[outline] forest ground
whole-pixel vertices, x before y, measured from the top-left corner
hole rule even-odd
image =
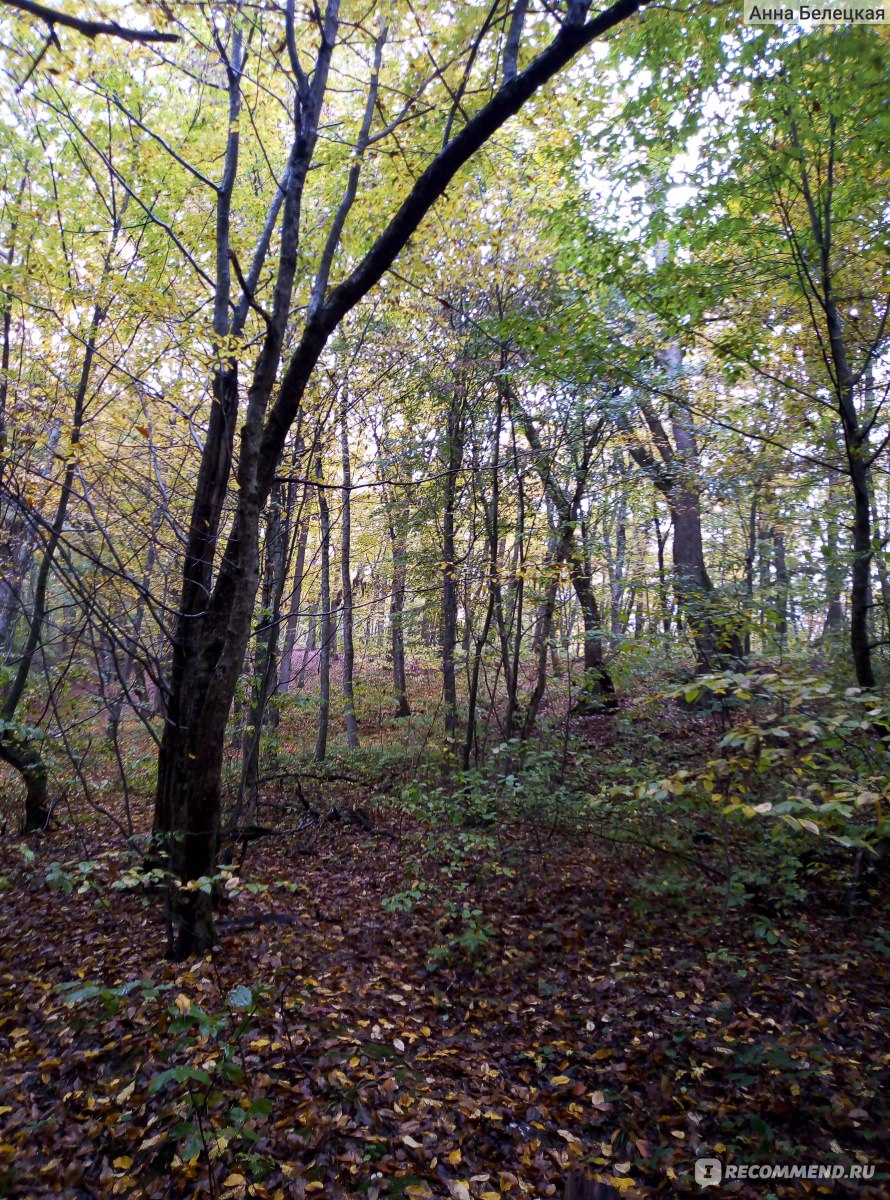
[[[568,1173],[577,1167],[625,1197],[700,1194],[691,1174],[697,1156],[744,1164],[771,1162],[875,1165],[871,1183],[737,1182],[716,1193],[743,1196],[888,1195],[887,896],[875,889],[851,918],[843,886],[816,886],[789,907],[766,895],[731,905],[720,873],[731,852],[716,833],[688,830],[661,852],[661,830],[617,834],[582,811],[590,774],[652,752],[674,765],[704,759],[720,736],[712,721],[666,706],[641,715],[577,719],[563,766],[582,803],[570,810],[529,806],[493,813],[465,794],[463,820],[442,821],[449,788],[412,787],[407,760],[378,753],[330,768],[350,780],[302,780],[303,804],[290,775],[264,784],[260,820],[283,831],[250,844],[240,880],[220,914],[220,941],[212,957],[189,965],[166,962],[163,898],[135,887],[108,825],[79,810],[77,831],[64,811],[46,835],[6,835],[0,844],[0,1056],[0,1195],[19,1197],[451,1197],[455,1200],[562,1196]],[[757,840],[733,853],[757,855]],[[149,821],[147,792],[137,815]]]

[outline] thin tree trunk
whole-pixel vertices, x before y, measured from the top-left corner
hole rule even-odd
[[[671,615],[665,561],[665,548],[668,535],[667,529],[662,535],[659,519],[657,513],[654,516],[654,525],[656,536],[659,585],[659,609],[662,632],[666,635],[670,634],[671,622]]]
[[[458,707],[455,664],[455,651],[457,643],[457,609],[458,605],[455,518],[457,483],[464,453],[463,432],[459,400],[456,391],[449,408],[446,431],[446,469],[443,522],[443,547],[442,630],[441,651],[445,731],[447,743],[455,743],[458,727]]]
[[[500,521],[500,443],[503,411],[503,391],[499,389],[496,420],[492,438],[491,500],[487,504],[483,493],[482,499],[488,547],[488,600],[481,630],[475,641],[475,647],[470,672],[467,706],[467,721],[462,760],[463,769],[468,771],[474,744],[478,739],[476,713],[479,684],[483,656],[496,608],[501,614],[500,625],[503,626],[502,603],[499,575],[501,554]],[[481,477],[478,473],[473,473],[476,480]],[[469,630],[469,614],[466,622]]]
[[[282,653],[279,667],[278,690],[285,694],[290,692],[293,679],[293,654],[299,626],[304,571],[309,529],[309,519],[307,515],[300,521],[294,570],[293,585]],[[291,483],[290,487],[297,486]]]
[[[525,573],[524,569],[527,550],[525,546],[525,517],[526,509],[525,498],[524,475],[520,467],[515,423],[511,422],[511,438],[513,453],[514,470],[517,480],[518,509],[517,514],[516,543],[517,551],[510,618],[513,636],[512,656],[505,655],[505,672],[507,679],[507,704],[504,735],[506,741],[510,741],[514,735],[517,717],[523,631],[525,584]]]
[[[347,743],[350,749],[357,749],[359,745],[358,725],[355,713],[353,676],[354,666],[353,621],[353,593],[351,573],[351,469],[345,398],[340,415],[341,431],[341,457],[343,488],[341,523],[341,567],[343,626],[343,664],[342,687],[345,704],[345,720]]]
[[[537,665],[535,685],[527,703],[525,715],[521,730],[521,739],[527,742],[535,728],[541,703],[546,690],[548,657],[554,629],[554,616],[557,598],[562,561],[557,550],[548,565],[550,575],[544,600],[539,610],[536,633],[537,647]]]
[[[784,650],[787,635],[789,579],[785,550],[784,536],[780,531],[773,531],[773,548],[776,578],[776,596],[777,620],[776,629],[779,640],[780,650]]]
[[[277,648],[280,626],[280,607],[283,590],[289,537],[289,515],[285,508],[280,484],[275,483],[267,510],[259,621],[256,636],[251,696],[243,747],[242,773],[237,803],[232,818],[233,829],[242,823],[249,825],[255,822],[258,794],[259,762],[265,711],[276,684]]]
[[[312,610],[310,614],[307,632],[305,651],[302,657],[301,664],[296,677],[296,687],[300,690],[304,689],[307,667],[311,662],[315,671],[316,656],[315,652],[317,648],[316,639],[318,620],[316,612]]]
[[[146,601],[157,556],[157,540],[162,517],[162,510],[158,507],[152,517],[150,537],[139,597],[134,617],[132,634],[127,640],[127,647],[124,660],[118,673],[119,687],[119,694],[110,706],[106,737],[113,743],[117,737],[123,706],[129,695],[129,685],[136,659],[136,653],[144,621]]]
[[[745,566],[746,593],[748,608],[748,628],[746,629],[744,647],[746,658],[751,655],[751,634],[750,623],[753,618],[754,602],[754,566],[757,549],[757,516],[758,510],[757,491],[755,486],[754,496],[750,504],[747,534],[747,546]]]
[[[800,147],[796,126],[791,127],[792,141],[799,153],[801,191],[809,214],[810,231],[818,253],[819,309],[824,314],[831,364],[831,380],[844,437],[844,444],[853,495],[853,555],[850,612],[850,647],[857,683],[864,688],[874,688],[875,681],[872,663],[869,629],[870,595],[870,571],[873,552],[871,533],[871,504],[869,470],[869,422],[861,422],[856,404],[856,382],[850,363],[843,322],[835,292],[835,272],[833,240],[834,216],[832,209],[834,189],[836,117],[830,116],[830,152],[823,194],[813,193],[805,156]]]
[[[823,554],[825,565],[826,610],[821,639],[833,640],[842,629],[844,617],[842,595],[844,576],[839,545],[839,531],[838,508],[840,500],[839,477],[833,472],[829,479],[826,510],[826,536],[823,545]]]
[[[405,534],[397,532],[393,515],[389,515],[389,524],[393,569],[391,606],[390,611],[392,672],[397,707],[394,715],[398,718],[409,717],[411,712],[407,694],[404,635],[404,611],[406,595],[407,560],[407,544]]]
[[[601,711],[604,705],[611,708],[616,706],[615,688],[610,675],[604,666],[602,635],[602,619],[592,585],[591,571],[585,548],[575,548],[573,530],[564,552],[570,557],[572,573],[572,584],[581,609],[584,632],[584,683],[575,705],[575,711],[581,713]]]
[[[332,627],[330,588],[330,513],[325,487],[317,488],[320,520],[321,554],[320,600],[321,614],[319,672],[320,694],[319,717],[315,753],[315,760],[322,761],[326,756],[330,707],[330,670]],[[319,454],[316,469],[316,477],[319,483],[323,484],[322,462]]]
[[[890,630],[890,578],[888,574],[885,555],[882,551],[881,526],[874,486],[872,486],[872,522],[873,534],[876,547],[875,556],[876,569],[880,585],[881,599],[881,608],[883,615],[883,635],[885,638]]]

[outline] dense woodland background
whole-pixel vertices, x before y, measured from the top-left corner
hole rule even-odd
[[[689,1192],[695,1156],[869,1164],[879,1160],[886,1064],[886,891],[890,646],[890,256],[886,26],[746,28],[734,8],[515,2],[144,3],[58,13],[6,0],[0,8],[0,788],[8,1081],[0,1195],[555,1196],[574,1169],[627,1196]],[[880,1176],[850,1193],[881,1195]],[[749,1194],[802,1195],[806,1184]]]

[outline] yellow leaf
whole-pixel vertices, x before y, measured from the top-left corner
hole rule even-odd
[[[460,1164],[462,1160],[462,1155],[461,1151],[458,1147],[447,1155],[447,1160],[450,1165],[455,1166]]]
[[[561,1086],[569,1084],[571,1080],[567,1075],[558,1075],[551,1078],[550,1083],[554,1086]]]
[[[636,1187],[632,1178],[617,1176],[608,1176],[607,1179],[608,1184],[615,1188],[620,1192]]]
[[[605,1047],[596,1051],[592,1056],[594,1060],[603,1060],[611,1057],[612,1053],[611,1048]]]
[[[323,1190],[324,1184],[319,1181],[313,1181],[306,1184],[304,1189],[306,1192]]]
[[[471,1200],[471,1195],[467,1183],[459,1180],[446,1182],[453,1200]]]
[[[176,1007],[182,1016],[186,1015],[190,1011],[191,1003],[188,997],[181,993],[176,998],[175,1003]]]
[[[564,1129],[558,1129],[558,1135],[568,1142],[570,1146],[573,1150],[579,1151],[582,1149],[582,1145],[579,1139],[569,1131]]]
[[[121,1156],[114,1159],[112,1164],[114,1168],[124,1170],[126,1170],[130,1168],[132,1164],[132,1158],[128,1156]]]
[[[244,1186],[247,1182],[245,1176],[238,1173],[231,1173],[223,1182],[223,1186],[228,1187]]]

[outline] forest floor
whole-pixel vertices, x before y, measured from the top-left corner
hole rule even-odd
[[[887,914],[873,908],[856,919],[816,895],[779,920],[725,905],[721,887],[695,866],[720,846],[696,847],[675,862],[675,885],[664,887],[665,855],[603,839],[596,827],[531,819],[470,823],[445,845],[435,821],[406,815],[396,799],[343,781],[317,786],[311,800],[323,819],[308,820],[285,779],[270,785],[267,810],[294,832],[255,843],[220,920],[220,941],[212,956],[190,965],[166,962],[162,898],[129,888],[118,848],[95,824],[3,841],[0,943],[0,1195],[19,1197],[451,1197],[457,1200],[562,1196],[569,1172],[578,1168],[624,1197],[699,1194],[692,1167],[699,1156],[736,1164],[785,1163],[876,1167],[871,1182],[736,1181],[717,1193],[744,1196],[889,1196]],[[578,722],[589,744],[610,747],[609,717]]]

